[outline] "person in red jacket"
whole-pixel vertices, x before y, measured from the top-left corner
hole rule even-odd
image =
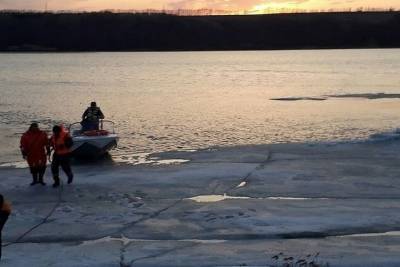
[[[2,255],[1,248],[2,241],[1,234],[2,230],[11,212],[11,206],[8,202],[4,200],[3,195],[0,194],[0,260]]]
[[[20,147],[23,158],[28,162],[32,176],[33,180],[31,184],[32,185],[39,183],[42,185],[45,185],[43,179],[46,169],[47,159],[46,154],[50,154],[50,149],[47,134],[43,131],[40,130],[37,123],[32,123],[28,131],[23,134],[20,141]]]
[[[53,187],[55,188],[60,185],[59,170],[60,165],[68,178],[68,184],[72,183],[73,179],[73,175],[70,164],[70,153],[71,153],[70,149],[73,142],[71,137],[67,131],[61,126],[57,125],[53,127],[53,134],[50,140],[51,145],[54,151],[51,166],[54,182]]]

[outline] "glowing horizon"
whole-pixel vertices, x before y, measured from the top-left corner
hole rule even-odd
[[[62,1],[50,0],[0,0],[0,10],[8,9],[15,10],[43,10],[56,11],[60,10],[83,11],[118,10],[142,10],[146,9],[167,10],[189,9],[193,10],[202,9],[223,10],[233,12],[239,12],[246,11],[251,14],[274,13],[285,10],[289,11],[304,10],[312,11],[327,10],[356,10],[360,8],[369,9],[373,8],[382,9],[392,9],[400,10],[400,1],[396,0],[388,0],[384,1],[372,0],[149,0],[113,0],[112,2],[108,0],[66,0]]]

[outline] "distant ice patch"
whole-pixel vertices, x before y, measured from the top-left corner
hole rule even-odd
[[[217,202],[225,200],[247,200],[251,199],[262,200],[286,200],[295,201],[316,200],[326,200],[329,198],[311,198],[291,197],[274,197],[258,198],[254,198],[242,196],[230,196],[226,194],[222,194],[224,195],[201,195],[189,198],[185,198],[199,203],[208,203]]]
[[[396,98],[400,98],[400,94],[396,93],[388,93],[390,94],[384,93],[359,93],[357,94],[344,94],[332,95],[328,95],[328,97],[339,98],[356,98],[375,99]]]
[[[137,154],[133,154],[127,155],[129,154],[119,155],[114,155],[114,158],[116,162],[129,164],[132,165],[152,164],[153,165],[164,165],[181,164],[189,161],[190,160],[180,159],[163,159],[156,157],[151,157],[151,153],[135,153]]]
[[[272,98],[269,100],[282,101],[299,101],[303,100],[314,101],[324,101],[328,99],[324,97],[283,97],[281,98]]]
[[[375,141],[387,141],[400,139],[400,130],[399,128],[392,131],[386,132],[373,134],[370,136],[370,140]]]
[[[357,234],[345,235],[339,237],[371,237],[388,236],[400,236],[400,231],[389,231],[391,232],[375,233],[367,233]]]
[[[244,181],[240,183],[236,188],[240,188],[246,186],[247,184],[248,183]]]
[[[27,168],[29,167],[27,163],[28,162],[22,161],[20,162],[16,162],[4,163],[0,163],[0,168],[18,168],[16,169],[23,168]]]
[[[123,236],[119,238],[115,238],[108,236],[106,237],[105,237],[95,240],[84,241],[82,244],[84,246],[88,245],[92,245],[101,243],[108,242],[116,241],[123,242],[121,243],[125,246],[134,241],[133,239],[125,238],[127,237]]]
[[[206,203],[217,202],[229,199],[251,199],[248,197],[239,197],[229,196],[225,194],[223,195],[202,195],[190,198],[188,198],[186,199],[192,200],[196,202],[202,203]]]
[[[187,162],[189,162],[189,160],[179,159],[168,159],[160,160],[155,159],[154,162],[154,164],[158,165],[162,165],[167,164],[165,165],[175,164],[179,164]]]
[[[297,197],[299,198],[293,197],[268,197],[263,199],[274,200],[294,200],[298,201],[305,200],[313,200],[317,199],[320,200],[325,200],[329,198],[303,198]]]
[[[314,96],[306,96],[288,97],[272,98],[269,100],[284,101],[303,101],[301,100],[308,101],[322,101],[327,100],[330,98],[360,98],[373,100],[374,99],[389,99],[400,98],[400,94],[396,93],[359,93],[357,94],[342,94],[328,95],[316,97]]]

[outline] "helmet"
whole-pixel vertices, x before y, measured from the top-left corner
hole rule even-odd
[[[34,129],[38,129],[39,125],[38,127],[38,123],[34,122],[32,123],[31,124],[29,128],[30,130]]]
[[[54,134],[55,133],[60,133],[62,129],[61,128],[60,126],[56,125],[55,125],[52,130]]]

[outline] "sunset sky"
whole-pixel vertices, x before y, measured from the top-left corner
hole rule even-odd
[[[400,0],[47,0],[47,5],[49,10],[93,10],[116,9],[145,9],[149,8],[160,9],[196,9],[203,8],[218,9],[230,11],[248,10],[255,12],[268,9],[280,9],[284,8],[293,9],[306,9],[310,10],[327,9],[340,9],[351,8],[356,9],[360,7],[381,8],[391,8],[400,9]],[[0,0],[0,9],[26,9],[43,10],[45,7],[46,0]]]

